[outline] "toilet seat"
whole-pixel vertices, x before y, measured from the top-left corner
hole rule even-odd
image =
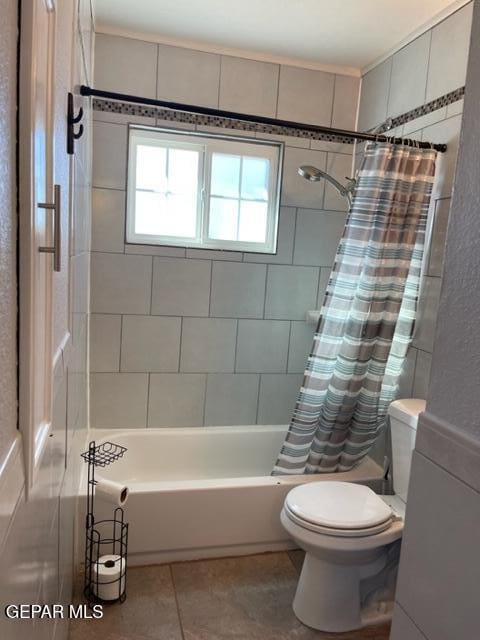
[[[342,529],[327,527],[316,524],[303,520],[290,511],[286,504],[284,507],[284,511],[287,517],[293,522],[301,527],[320,534],[338,537],[355,538],[373,535],[381,533],[390,527],[392,522],[392,518],[376,526],[367,528]]]
[[[393,515],[392,508],[368,487],[351,483],[341,482],[320,481],[297,486],[286,497],[284,506],[287,517],[300,526],[309,530],[327,535],[345,537],[357,537],[373,535],[384,531],[390,527]]]

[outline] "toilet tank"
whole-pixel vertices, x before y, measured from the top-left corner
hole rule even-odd
[[[421,399],[403,399],[391,402],[388,412],[390,420],[392,447],[393,469],[393,481],[395,494],[406,503],[409,482],[412,454],[415,444],[416,432],[419,414],[425,410],[426,402]]]

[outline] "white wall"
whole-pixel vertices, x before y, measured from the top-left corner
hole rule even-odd
[[[16,90],[17,2],[13,0],[0,0],[0,14],[2,18],[0,29],[0,279],[0,360],[2,364],[0,371],[0,467],[16,435],[17,422],[16,323],[17,286],[16,279],[16,180],[15,171],[16,149]]]
[[[72,162],[66,158],[65,137],[66,94],[74,85],[91,81],[91,13],[89,0],[79,0],[75,3],[57,2],[58,49],[55,73],[55,100],[57,111],[55,181],[62,184],[64,197],[62,273],[55,279],[55,323],[54,330],[56,353],[53,387],[53,410],[52,431],[39,466],[38,478],[27,501],[25,492],[21,441],[16,428],[15,384],[16,376],[15,358],[16,352],[15,333],[11,330],[4,347],[4,329],[8,326],[7,317],[0,322],[2,369],[9,377],[7,386],[1,378],[0,404],[8,399],[13,411],[0,406],[0,456],[14,437],[17,445],[5,467],[0,460],[0,635],[3,640],[66,638],[68,621],[9,621],[2,613],[8,603],[70,603],[72,598],[75,516],[80,468],[80,452],[85,445],[87,420],[87,352],[88,264],[90,229],[90,114],[86,103],[85,127],[87,134],[77,143],[76,154]],[[0,101],[6,100],[0,114],[0,150],[3,154],[3,141],[9,142],[8,161],[0,160],[1,172],[7,167],[14,173],[11,144],[15,139],[15,129],[12,125],[15,108],[16,48],[15,2],[2,2],[0,6],[2,17],[0,63],[3,67]],[[2,280],[0,302],[8,302],[9,316],[15,316],[16,302],[14,294],[15,272],[8,263],[14,256],[14,237],[10,229],[15,220],[15,201],[5,188],[9,183],[6,175],[0,182],[2,207],[11,203],[0,226],[0,253]]]
[[[359,116],[359,129],[364,130],[372,128],[384,122],[387,117],[395,117],[464,86],[465,82],[472,13],[472,2],[461,9],[404,47],[365,75],[362,82]],[[387,135],[395,135],[437,143],[448,143],[447,153],[438,155],[436,183],[432,194],[435,224],[428,259],[427,271],[419,307],[419,313],[413,345],[409,352],[404,374],[401,381],[400,397],[426,397],[432,359],[433,342],[442,282],[445,242],[462,118],[463,99],[390,130]]]
[[[480,432],[478,415],[480,344],[478,321],[480,309],[479,253],[480,239],[480,172],[479,168],[480,122],[478,115],[480,95],[480,6],[477,0],[475,5],[458,167],[454,183],[451,213],[448,229],[444,276],[434,343],[432,373],[427,395],[427,410],[420,420],[412,467],[395,611],[391,640],[431,640],[474,639],[480,636],[478,609],[479,600],[480,558],[478,545],[480,526]]]
[[[91,427],[142,427],[288,423],[296,399],[315,330],[304,323],[305,311],[320,307],[337,245],[344,227],[346,203],[329,184],[310,184],[296,174],[299,165],[308,163],[326,169],[342,181],[351,171],[353,146],[293,137],[257,136],[281,139],[286,143],[279,234],[279,250],[276,256],[124,244],[127,122],[155,124],[155,120],[94,111],[91,366]],[[358,78],[224,56],[107,35],[96,34],[95,88],[306,122],[354,129],[358,96]],[[193,125],[198,130],[223,131],[213,128]],[[236,130],[235,135],[253,135]]]

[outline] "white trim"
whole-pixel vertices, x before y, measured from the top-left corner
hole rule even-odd
[[[268,140],[199,132],[130,125],[128,139],[127,203],[126,228],[126,243],[193,248],[255,252],[269,254],[274,254],[277,249],[278,221],[280,206],[280,182],[283,154],[283,143]],[[136,203],[137,147],[141,145],[193,149],[198,155],[198,173],[195,235],[189,237],[158,235],[136,232]],[[268,195],[266,199],[257,201],[267,206],[265,237],[264,242],[216,239],[209,237],[209,229],[211,198],[211,166],[214,153],[225,153],[243,157],[256,156],[268,160],[270,164],[268,180]],[[242,199],[239,192],[237,200],[237,206],[248,199]]]
[[[450,6],[441,11],[408,35],[387,52],[362,68],[360,72],[361,77],[386,60],[419,37],[445,20],[458,11],[474,0],[454,0]]]
[[[193,40],[164,36],[112,26],[99,22],[95,31],[96,35],[108,35],[122,37],[171,46],[228,56],[286,66],[297,67],[334,74],[361,77],[361,69],[351,66],[326,64],[315,60],[276,55],[272,53],[224,46]]]

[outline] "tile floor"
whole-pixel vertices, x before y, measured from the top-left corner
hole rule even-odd
[[[389,640],[389,624],[343,634],[331,634],[314,631],[302,625],[294,616],[291,605],[302,560],[302,552],[294,551],[241,557],[179,563],[167,565],[131,568],[128,575],[128,596],[124,605],[111,605],[105,608],[105,614],[102,620],[72,620],[69,640],[294,640]]]

